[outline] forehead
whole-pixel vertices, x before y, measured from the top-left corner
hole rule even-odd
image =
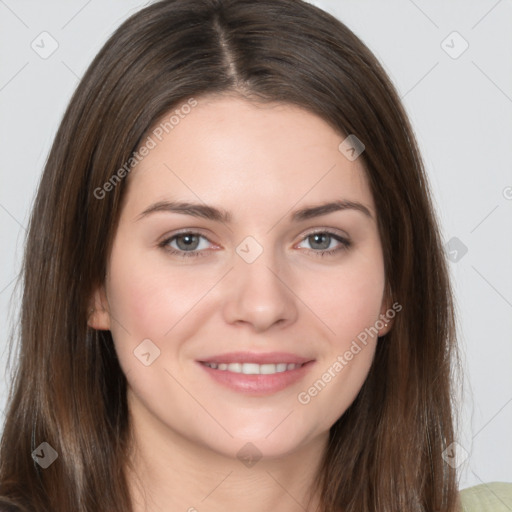
[[[257,202],[283,208],[297,203],[340,198],[365,202],[372,211],[373,203],[361,158],[350,161],[338,147],[345,137],[321,118],[302,108],[284,103],[260,104],[229,96],[200,97],[194,107],[183,111],[177,106],[164,116],[148,133],[142,144],[151,148],[136,166],[129,176],[128,201],[133,207],[141,207],[150,200],[175,199],[201,200],[232,205],[234,209],[254,207]]]

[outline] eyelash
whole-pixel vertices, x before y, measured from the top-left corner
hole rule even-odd
[[[311,252],[316,256],[322,257],[327,256],[333,256],[341,251],[345,251],[351,247],[351,242],[348,240],[334,233],[327,231],[315,231],[305,235],[302,239],[301,242],[312,236],[320,234],[329,236],[330,237],[341,243],[341,245],[334,249],[315,250],[311,249],[306,251]],[[157,245],[172,255],[185,258],[190,257],[195,257],[204,256],[204,250],[183,251],[170,248],[168,244],[177,238],[184,236],[191,235],[198,236],[207,240],[211,243],[205,236],[196,232],[189,231],[178,233],[164,240]]]

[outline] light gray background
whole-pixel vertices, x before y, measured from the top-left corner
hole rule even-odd
[[[468,250],[451,254],[459,259],[449,262],[456,294],[459,337],[466,375],[459,442],[460,488],[492,481],[512,481],[512,126],[512,0],[453,1],[397,0],[383,2],[376,0],[319,0],[311,2],[332,13],[352,29],[380,59],[399,91],[414,126],[430,178],[446,244],[455,236]],[[8,331],[19,301],[12,297],[15,276],[19,270],[26,226],[36,187],[64,109],[88,64],[120,23],[147,2],[132,0],[74,0],[70,1],[0,0],[0,143],[1,147],[0,228],[1,250],[0,259],[0,411],[4,410],[9,378],[4,376]],[[39,35],[46,30],[59,46],[46,60],[30,47],[37,44],[41,52],[51,49],[49,36]],[[469,46],[460,56],[465,40]]]

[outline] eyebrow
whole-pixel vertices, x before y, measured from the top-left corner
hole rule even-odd
[[[160,212],[178,213],[206,219],[227,224],[232,221],[232,214],[224,209],[204,204],[178,201],[159,201],[149,206],[140,214],[136,217],[135,222],[153,213]],[[374,219],[369,209],[361,203],[347,200],[339,200],[310,206],[297,210],[290,215],[289,220],[292,222],[299,222],[338,211],[351,210],[359,211],[371,219]]]

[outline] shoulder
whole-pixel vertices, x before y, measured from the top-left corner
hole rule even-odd
[[[512,511],[512,483],[498,482],[492,482],[479,485],[461,490],[460,494],[463,512],[508,512]]]

